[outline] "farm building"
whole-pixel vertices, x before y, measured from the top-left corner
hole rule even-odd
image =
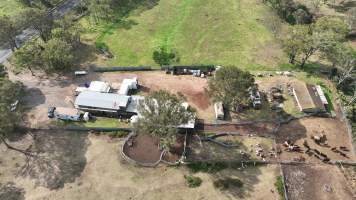
[[[307,113],[327,112],[326,111],[326,109],[328,105],[328,102],[324,94],[324,93],[319,85],[301,84],[295,85],[293,85],[293,93],[298,106],[300,111]]]
[[[126,109],[128,105],[131,100],[130,96],[116,94],[110,93],[104,93],[88,91],[84,91],[79,94],[75,101],[75,108],[92,113],[102,114],[115,116],[119,116],[125,114],[126,114]]]
[[[131,123],[135,123],[140,118],[142,118],[142,114],[141,116],[140,113],[138,109],[138,104],[139,106],[140,101],[144,100],[144,97],[142,96],[132,96],[132,99],[127,108],[127,112],[131,114],[135,114],[131,117]],[[177,128],[182,130],[193,129],[195,128],[196,121],[195,116],[193,119],[184,124],[179,125]],[[186,102],[185,102],[181,105],[186,109],[190,108],[189,107],[189,104]]]
[[[137,77],[130,79],[124,79],[122,83],[118,92],[118,94],[123,95],[128,95],[129,90],[134,90],[138,89],[138,84]]]
[[[75,91],[76,95],[80,94],[82,92],[86,91],[99,92],[106,93],[110,92],[111,88],[109,83],[105,82],[97,81],[92,81],[89,86],[90,87],[77,87]]]

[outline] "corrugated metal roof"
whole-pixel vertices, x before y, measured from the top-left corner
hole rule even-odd
[[[136,113],[138,114],[138,108],[140,100],[144,100],[146,98],[142,96],[132,96],[132,98],[129,104],[128,105],[126,110],[127,112]]]
[[[85,92],[80,93],[76,99],[75,101],[75,105],[77,106],[81,106],[99,108],[109,109],[118,110],[122,107],[126,107],[128,105],[130,98],[129,96],[116,94],[112,93],[104,93],[88,91],[83,91]]]

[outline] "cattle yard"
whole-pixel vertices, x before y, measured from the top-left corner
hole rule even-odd
[[[354,162],[356,158],[346,124],[341,117],[337,106],[333,109],[334,114],[322,117],[312,116],[305,117],[290,87],[306,84],[305,80],[295,75],[283,74],[263,75],[257,74],[255,78],[261,97],[262,106],[257,109],[250,108],[238,113],[225,113],[224,118],[217,119],[213,103],[206,92],[207,84],[207,78],[187,75],[173,75],[160,71],[136,71],[128,72],[89,73],[85,75],[66,78],[61,77],[46,81],[40,78],[31,77],[20,74],[15,78],[22,80],[27,87],[28,94],[26,107],[30,108],[26,123],[35,128],[53,125],[53,119],[47,117],[48,107],[57,106],[59,112],[73,114],[75,104],[78,93],[77,87],[83,87],[93,81],[99,81],[108,84],[115,93],[122,91],[122,84],[127,80],[136,79],[139,86],[137,90],[124,92],[133,95],[144,97],[153,91],[164,90],[183,95],[187,103],[196,110],[197,114],[196,134],[188,138],[187,146],[191,149],[186,156],[187,161],[226,162],[232,162],[236,160],[261,162],[270,163],[270,165],[251,169],[242,163],[238,169],[236,176],[240,177],[250,185],[248,190],[235,193],[220,191],[211,195],[218,195],[221,200],[237,193],[236,199],[263,199],[262,196],[253,196],[260,190],[265,197],[278,198],[277,191],[269,185],[268,190],[261,187],[274,181],[278,175],[279,163],[293,163],[293,165],[282,165],[282,169],[286,182],[288,199],[299,199],[299,197],[313,197],[313,199],[325,199],[324,195],[332,195],[335,199],[340,198],[346,199],[352,196],[352,190],[346,186],[353,181],[346,172],[333,165],[329,165],[325,163],[324,155],[332,161]],[[137,139],[135,148],[125,146],[121,140],[119,147],[127,148],[127,155],[138,159],[143,162],[153,163],[159,159],[162,153],[154,148],[159,142],[145,139],[144,135]],[[96,122],[83,122],[93,127],[118,126],[126,128],[130,126],[128,122],[116,118],[98,117]],[[162,168],[160,163],[158,168],[151,172],[153,177],[147,179],[154,180],[153,175],[163,170],[171,176],[178,176],[174,170]],[[328,184],[318,180],[299,185],[295,182],[304,177],[308,177],[312,180],[317,177],[323,177]],[[206,182],[201,189],[211,187],[209,175],[203,174],[197,174]],[[99,137],[89,136],[92,148],[102,142]],[[89,165],[84,170],[84,174],[81,179],[91,174],[93,165]],[[308,188],[320,189],[323,195],[313,196]],[[174,161],[181,157],[164,155],[163,159]],[[121,168],[129,171],[135,170],[120,161]],[[324,172],[338,178],[331,180],[325,176]],[[281,121],[295,117],[302,117],[289,121]],[[251,170],[257,173],[254,175],[247,175]],[[181,187],[179,181],[171,184]],[[69,190],[67,186],[57,193]],[[197,192],[196,197],[206,196]],[[292,167],[298,167],[299,171],[295,172]],[[114,144],[118,144],[116,140],[109,139]],[[90,185],[85,185],[83,189],[87,190]],[[120,174],[116,176],[124,177],[127,175]],[[88,152],[87,159],[92,159]],[[172,196],[163,193],[167,198]],[[222,198],[221,194],[227,195]],[[161,180],[159,176],[156,181]]]

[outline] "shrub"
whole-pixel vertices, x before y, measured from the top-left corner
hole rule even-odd
[[[163,47],[158,48],[160,49],[154,51],[153,54],[153,60],[158,64],[162,66],[165,65],[169,65],[173,62],[177,62],[179,59],[176,54],[176,52],[172,51],[168,51],[167,48]]]
[[[285,200],[285,196],[284,185],[283,181],[282,176],[278,176],[275,183],[275,187],[276,187],[279,194],[282,200]]]
[[[95,42],[95,44],[96,48],[102,51],[109,51],[109,48],[107,44],[103,42]]]
[[[199,187],[201,185],[202,181],[203,180],[199,177],[196,177],[188,175],[188,176],[185,175],[184,177],[187,183],[188,187],[192,188]]]
[[[187,165],[187,166],[193,173],[202,172],[211,173],[215,173],[222,170],[227,168],[228,167],[225,163],[221,162],[216,162],[212,163],[206,162],[195,162]]]
[[[119,138],[124,137],[126,137],[129,133],[130,132],[120,131],[114,131],[110,132],[103,133],[106,134],[109,136],[114,138],[115,137]]]
[[[4,76],[6,72],[5,71],[5,66],[2,64],[0,64],[0,77]]]
[[[236,187],[239,188],[243,187],[244,184],[243,183],[240,179],[234,178],[227,178],[225,179],[219,179],[213,182],[214,187],[224,190],[227,189],[232,186],[232,187]]]

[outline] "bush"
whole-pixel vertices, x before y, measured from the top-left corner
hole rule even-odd
[[[103,42],[95,42],[95,44],[96,48],[102,51],[109,51],[109,48],[107,44]]]
[[[109,132],[103,133],[109,136],[115,138],[113,137],[119,138],[126,137],[129,133],[130,132],[120,131],[111,131],[113,132]]]
[[[275,187],[276,187],[279,194],[282,200],[285,200],[285,196],[284,185],[283,181],[282,176],[278,176],[276,181],[275,183]]]
[[[2,77],[6,74],[5,67],[3,64],[0,64],[0,77]]]
[[[209,162],[195,162],[187,165],[187,166],[193,173],[202,172],[211,173],[215,173],[222,170],[227,168],[228,167],[225,163],[221,162],[207,163]]]
[[[169,65],[173,62],[177,62],[179,59],[174,51],[169,51],[164,47],[160,47],[159,49],[154,51],[153,54],[153,60],[158,64],[161,66],[165,65]]]
[[[188,175],[188,176],[185,175],[184,177],[187,183],[188,187],[192,188],[199,187],[201,185],[202,181],[203,180],[199,177],[196,177]]]
[[[232,186],[232,187],[236,187],[239,188],[243,187],[244,184],[243,183],[240,179],[234,178],[227,178],[225,179],[219,179],[213,182],[214,187],[224,190],[227,189]]]

